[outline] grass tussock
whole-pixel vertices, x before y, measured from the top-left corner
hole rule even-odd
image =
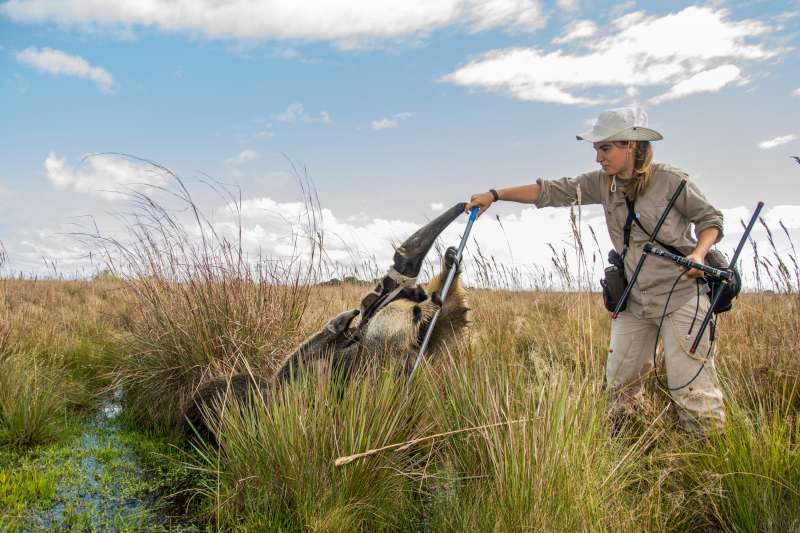
[[[175,426],[181,407],[203,380],[253,368],[264,373],[271,373],[300,335],[300,324],[307,301],[306,292],[272,284],[265,279],[238,282],[222,279],[182,282],[174,282],[153,278],[148,280],[131,282],[140,306],[130,325],[130,336],[126,352],[117,362],[115,373],[116,383],[125,390],[128,413],[140,424],[169,428]]]
[[[491,531],[545,530],[549,531],[602,529],[624,524],[624,493],[633,463],[622,459],[624,450],[620,443],[608,438],[608,429],[603,413],[604,398],[599,384],[557,367],[546,369],[499,363],[490,359],[467,361],[451,360],[426,382],[426,397],[430,403],[429,411],[437,428],[443,430],[470,427],[482,428],[445,440],[439,450],[438,471],[432,475],[433,521],[436,530]]]
[[[129,227],[130,239],[123,241],[95,236],[95,240],[102,244],[109,259],[109,272],[123,282],[135,305],[129,317],[127,346],[114,368],[115,384],[124,390],[128,415],[136,424],[168,430],[176,425],[182,406],[200,383],[207,379],[253,369],[264,374],[270,374],[304,333],[303,320],[309,304],[309,266],[279,261],[249,261],[243,252],[241,234],[221,234],[197,209],[190,195],[179,180],[180,190],[173,196],[177,204],[172,210],[143,195],[134,195],[134,212]],[[194,213],[191,225],[181,225],[176,217],[183,212]],[[230,209],[238,209],[234,200]]]
[[[0,285],[0,446],[22,448],[57,439],[61,435],[70,412],[93,407],[100,392],[108,384],[112,361],[118,353],[114,345],[120,334],[120,313],[124,313],[123,299],[118,291],[119,286],[100,282],[37,281],[29,280],[1,280]]]
[[[24,352],[7,355],[0,362],[0,446],[25,447],[54,440],[61,434],[65,409],[71,391],[58,382],[58,376],[51,367],[44,366]]]
[[[199,469],[205,473],[205,483],[199,490],[207,503],[208,513],[222,529],[236,528],[291,531],[369,531],[402,530],[417,522],[420,510],[415,478],[424,458],[408,451],[377,454],[341,468],[334,466],[333,459],[356,450],[366,450],[413,439],[422,412],[414,408],[420,399],[405,394],[404,386],[396,371],[373,368],[346,384],[327,375],[305,377],[243,405],[229,397],[223,408],[217,435],[221,447],[204,447],[199,450]]]

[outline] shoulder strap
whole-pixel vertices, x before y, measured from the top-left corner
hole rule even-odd
[[[628,210],[628,216],[623,230],[624,234],[624,249],[626,252],[629,245],[631,227],[631,223],[634,222],[646,235],[650,236],[651,234],[648,230],[644,228],[639,219],[635,214],[634,208],[635,206],[635,200],[631,200],[626,195],[625,200]],[[663,243],[657,239],[654,239],[657,244],[669,252],[682,257],[686,255],[672,246]]]
[[[634,209],[633,211],[632,205],[627,198],[625,198],[628,209],[628,213],[625,224],[623,228],[623,250],[622,257],[624,258],[628,250],[630,241],[630,236],[632,227],[632,223],[635,218]]]

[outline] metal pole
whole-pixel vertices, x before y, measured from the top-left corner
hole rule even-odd
[[[753,214],[738,244],[730,263],[731,269],[734,269],[742,250],[763,207],[764,203],[760,201],[757,205]],[[702,336],[713,315],[713,311],[722,293],[722,289],[719,289],[711,301],[710,306],[701,324],[697,334],[688,353],[694,354],[701,341]],[[724,283],[729,283],[728,281],[724,280]]]
[[[645,261],[647,254],[642,253],[632,276],[622,294],[612,315],[612,319],[616,319],[625,303],[632,288],[636,281]],[[671,210],[678,197],[686,185],[687,181],[684,177],[675,190],[666,207],[651,234],[648,242],[652,244],[654,242],[657,235],[667,216]]]
[[[445,300],[462,258],[463,251],[464,249],[473,224],[477,216],[479,208],[475,207],[470,211],[470,216],[456,254],[456,259],[449,269],[448,275],[442,289],[440,296],[441,305],[436,311],[429,325],[419,352],[413,366],[407,382],[407,390],[409,389],[414,376],[420,364],[424,357],[425,351],[429,343],[437,321],[444,305]]]

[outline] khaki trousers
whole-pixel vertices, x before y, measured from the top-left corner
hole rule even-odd
[[[667,382],[669,388],[677,388],[691,381],[690,385],[669,392],[678,412],[680,424],[684,429],[701,432],[711,427],[721,428],[725,422],[723,396],[718,383],[712,350],[709,354],[710,325],[706,330],[695,354],[690,355],[689,350],[710,303],[707,295],[701,293],[699,304],[696,296],[691,298],[687,303],[665,317],[660,334],[663,343]],[[657,341],[658,327],[661,317],[640,320],[625,310],[612,322],[610,346],[606,368],[606,384],[611,394],[610,408],[612,416],[628,413],[643,401],[644,380],[653,367],[653,352]],[[697,308],[697,315],[692,326]]]

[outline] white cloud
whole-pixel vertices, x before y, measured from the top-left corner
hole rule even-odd
[[[386,118],[377,120],[373,121],[372,120],[371,125],[372,129],[376,130],[389,129],[393,128],[397,126],[397,121]]]
[[[791,93],[795,96],[800,96],[800,88],[797,88]]]
[[[397,127],[399,122],[410,118],[414,116],[414,113],[408,112],[403,112],[392,115],[394,116],[371,121],[371,128],[374,130],[378,130],[389,129]]]
[[[771,149],[788,143],[798,139],[798,136],[794,134],[787,134],[789,135],[777,136],[772,138],[761,142],[758,145],[759,148],[764,149]]]
[[[716,92],[727,85],[736,81],[743,82],[740,75],[741,72],[739,68],[733,65],[723,65],[712,69],[700,72],[676,84],[666,93],[655,97],[650,100],[651,103],[655,104],[684,97],[691,94],[702,92]]]
[[[596,34],[598,30],[598,27],[596,23],[590,20],[579,20],[572,22],[565,27],[563,34],[558,37],[553,39],[553,44],[562,44],[590,37]]]
[[[474,226],[472,234],[483,254],[507,265],[514,263],[530,267],[535,264],[547,269],[552,255],[548,241],[559,251],[571,242],[568,209],[537,209],[529,207],[516,214],[501,217],[502,228],[494,217],[485,217]],[[420,224],[409,221],[361,217],[341,218],[328,209],[323,209],[319,218],[319,229],[325,234],[326,257],[343,265],[358,266],[367,258],[373,258],[372,263],[382,270],[390,266],[394,251],[393,246],[400,243],[418,228]],[[260,253],[275,256],[289,256],[298,252],[291,240],[306,217],[306,206],[299,202],[278,202],[269,198],[250,198],[241,203],[241,213],[243,242],[253,256]],[[602,258],[611,244],[605,232],[602,210],[596,207],[583,208],[583,234],[588,237],[588,224],[592,225],[603,248]],[[215,222],[217,230],[223,233],[238,234],[235,224],[238,217],[236,209],[230,204],[222,213],[228,217]],[[458,219],[442,233],[441,242],[446,245],[458,243],[467,219],[465,215]],[[538,234],[548,236],[531,243],[530,227],[537,227]],[[428,207],[437,212],[448,206],[441,203],[433,203]],[[476,250],[471,241],[467,251],[470,255]],[[509,248],[513,249],[514,258],[509,257]],[[597,262],[597,277],[602,266]],[[598,262],[602,251],[597,250]],[[428,257],[436,264],[435,257]]]
[[[80,192],[99,196],[111,200],[125,199],[125,190],[132,187],[143,186],[147,191],[149,186],[158,186],[166,184],[168,180],[168,175],[153,165],[144,165],[138,164],[126,158],[110,155],[100,154],[88,156],[76,169],[69,165],[62,159],[58,158],[54,153],[50,152],[44,164],[46,174],[49,180],[57,190],[73,189]]]
[[[67,75],[90,80],[96,83],[102,92],[110,92],[114,84],[113,76],[102,67],[92,66],[82,57],[68,54],[62,51],[49,48],[38,49],[30,46],[17,54],[17,59],[21,62],[31,66],[43,72],[55,75]]]
[[[570,227],[570,210],[566,208],[544,208],[524,207],[506,216],[491,211],[474,225],[466,250],[465,277],[470,284],[486,283],[513,288],[547,287],[560,289],[565,286],[551,266],[553,255],[550,243],[560,256],[564,251],[573,275],[577,272],[577,262]],[[308,221],[307,206],[301,202],[281,202],[263,196],[243,200],[239,210],[231,205],[205,206],[204,212],[212,214],[211,222],[218,235],[238,241],[240,221],[243,250],[250,259],[308,258],[308,245],[302,237],[304,224]],[[382,275],[391,263],[395,245],[403,241],[424,222],[371,217],[361,213],[348,216],[323,208],[317,215],[317,229],[324,233],[325,259],[336,263],[328,266],[332,275],[355,275],[367,279]],[[43,271],[42,256],[65,269],[92,273],[92,265],[87,257],[87,247],[67,238],[63,227],[21,231],[18,236],[4,240],[15,268]],[[588,264],[582,278],[596,285],[604,267],[606,255],[611,246],[602,209],[597,205],[582,208],[580,227]],[[777,248],[782,251],[788,250],[788,241],[778,225],[781,220],[794,238],[800,233],[800,205],[781,205],[765,210],[764,218],[773,230]],[[729,255],[742,234],[741,220],[749,220],[751,208],[737,207],[723,210],[725,221],[725,237],[718,247]],[[441,247],[458,244],[468,217],[462,215],[440,235]],[[485,275],[497,274],[497,279],[482,279],[477,274],[477,249],[486,261],[506,266],[505,272],[483,271]],[[190,235],[200,239],[190,213],[175,208],[172,213]],[[748,273],[752,264],[752,249],[747,245],[743,258],[746,285],[753,287],[753,277]],[[752,236],[762,250],[770,250],[763,228],[757,223]],[[104,234],[111,234],[124,241],[125,229],[101,224]],[[430,205],[430,218],[449,205],[437,202]],[[436,254],[432,251],[426,263],[429,267],[437,265]],[[63,181],[67,186],[76,187],[75,180],[68,175]],[[120,222],[116,217],[106,215],[107,223]],[[598,245],[590,235],[590,227],[594,230]],[[533,227],[537,236],[531,238]]]
[[[723,216],[723,233],[725,237],[733,236],[742,233],[741,220],[747,222],[752,214],[751,210],[742,206],[725,209],[721,209]]]
[[[280,122],[292,123],[297,122],[315,122],[325,124],[331,124],[331,119],[330,114],[326,111],[321,111],[318,117],[311,116],[306,112],[302,103],[300,102],[294,102],[290,104],[285,112],[279,113],[272,115],[272,118]]]
[[[152,27],[167,32],[193,32],[211,38],[304,40],[313,41],[331,41],[346,47],[369,41],[417,37],[451,26],[462,26],[473,32],[502,28],[518,31],[532,31],[542,26],[546,18],[537,0],[406,0],[402,2],[391,0],[375,0],[368,2],[349,0],[311,0],[299,2],[287,2],[251,0],[208,1],[186,0],[117,0],[110,2],[99,0],[10,0],[0,5],[0,12],[18,22],[36,22],[49,21],[81,28],[94,26],[133,27]]]
[[[764,218],[767,223],[773,230],[777,230],[779,222],[782,222],[787,229],[800,229],[800,206],[794,205],[779,205],[771,208]]]
[[[465,0],[455,2],[451,1],[441,1],[442,4],[452,3],[457,13],[455,20],[464,20],[470,25],[472,32],[480,32],[498,28],[506,28],[518,31],[533,31],[543,26],[546,19],[537,0]],[[431,6],[430,2],[421,2],[422,6]]]
[[[612,5],[608,10],[609,14],[614,17],[616,17],[626,12],[631,10],[636,7],[636,2],[633,0],[629,0],[627,1]]]
[[[557,4],[560,9],[568,11],[572,11],[576,10],[578,6],[577,4],[577,0],[557,0]]]
[[[241,151],[235,156],[227,159],[226,158],[226,162],[230,164],[240,164],[257,159],[259,157],[259,153],[252,149],[245,149]]]
[[[513,282],[519,287],[532,287],[542,283],[542,272],[551,271],[552,250],[550,244],[560,253],[564,250],[573,273],[578,271],[570,225],[570,212],[568,208],[543,208],[525,207],[515,213],[499,216],[499,221],[493,213],[481,218],[474,226],[466,252],[467,259],[465,277],[472,283],[479,283],[473,267],[478,247],[484,257],[515,269],[520,277]],[[393,248],[418,228],[420,224],[405,220],[390,220],[360,216],[340,217],[328,209],[323,209],[318,228],[325,233],[326,256],[346,266],[355,267],[362,264],[365,258],[372,258],[371,263],[379,269],[387,268],[392,262]],[[306,206],[299,202],[278,202],[268,198],[251,198],[242,204],[243,238],[251,254],[262,252],[277,255],[294,255],[297,250],[287,245],[300,222],[306,218]],[[605,266],[606,255],[611,246],[602,209],[597,206],[582,207],[581,226],[582,241],[586,247],[588,273],[584,270],[584,276],[596,284]],[[765,210],[764,218],[773,230],[779,247],[786,246],[778,225],[778,219],[792,232],[800,228],[800,205],[784,205]],[[729,255],[742,235],[741,220],[748,221],[752,212],[750,207],[724,209],[725,237],[718,247]],[[455,221],[441,234],[440,241],[444,246],[458,244],[467,219],[464,215]],[[758,224],[752,234],[757,241],[766,235]],[[748,265],[753,251],[748,247],[743,254],[744,264]],[[433,203],[428,207],[437,212],[448,206],[441,203]],[[550,280],[552,286],[559,287],[561,282],[556,277]],[[531,228],[536,228],[538,237],[531,240]],[[599,247],[590,234],[590,225],[597,237]],[[437,264],[433,252],[428,259]],[[234,226],[230,226],[231,235],[235,234]],[[236,219],[232,216],[228,220],[232,223]],[[495,280],[500,283],[509,281]]]
[[[750,19],[733,21],[725,9],[695,6],[662,16],[648,16],[643,12],[630,13],[620,17],[600,35],[579,43],[580,51],[572,53],[561,49],[515,48],[493,50],[445,76],[442,80],[463,86],[504,92],[522,100],[584,105],[619,102],[621,87],[657,88],[677,97],[712,88],[721,82],[731,83],[733,74],[746,64],[768,60],[786,51],[782,49],[771,49],[756,39],[769,33],[771,28],[759,21]]]
[[[274,52],[274,56],[289,61],[295,61],[304,64],[315,64],[320,62],[319,60],[305,55],[299,50],[292,47],[280,48]]]

